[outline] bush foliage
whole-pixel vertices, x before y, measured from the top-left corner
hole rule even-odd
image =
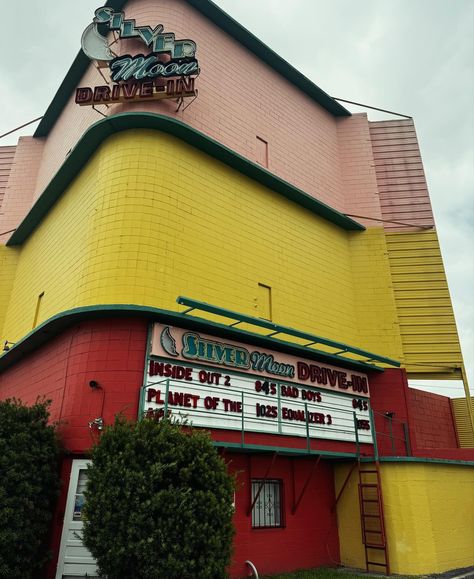
[[[58,467],[58,458],[59,454],[56,433],[54,427],[48,424],[48,402],[39,402],[29,408],[16,400],[0,401],[0,577],[11,579],[25,579],[38,577],[38,570],[46,560],[44,544],[52,514],[54,500],[59,486]]]
[[[96,559],[101,574],[109,579],[133,578],[140,579],[224,579],[230,559],[233,534],[232,509],[234,483],[206,433],[182,427],[167,420],[158,423],[148,418],[133,424],[119,417],[112,427],[105,430],[98,445],[93,449],[92,463],[88,470],[88,482],[84,512],[84,542]]]

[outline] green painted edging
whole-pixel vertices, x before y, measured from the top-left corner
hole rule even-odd
[[[448,459],[424,457],[409,457],[397,456],[395,457],[379,457],[379,462],[390,463],[423,463],[444,464],[448,464],[462,466],[474,466],[474,461],[468,461],[452,459]],[[369,463],[374,462],[374,458],[361,458],[361,462]]]
[[[350,112],[267,46],[210,0],[184,0],[189,4],[258,57],[269,66],[306,94],[329,112],[335,116],[351,116]],[[46,137],[66,105],[70,96],[87,70],[91,60],[80,50],[44,115],[34,134],[35,137]],[[105,5],[119,12],[124,6],[127,0],[109,0]]]
[[[288,447],[268,446],[262,445],[231,443],[230,442],[212,441],[213,446],[225,448],[231,450],[246,452],[265,453],[273,452],[282,455],[313,456],[320,456],[324,458],[344,459],[353,458],[357,458],[357,453],[350,453],[338,452],[310,449],[300,449]]]
[[[345,353],[350,353],[362,356],[373,362],[380,362],[397,367],[401,367],[401,363],[395,360],[372,353],[349,345],[295,329],[287,326],[283,326],[257,317],[243,314],[237,312],[183,296],[178,296],[176,302],[189,308],[207,312],[231,319],[236,320],[240,323],[245,323],[270,330],[275,334],[286,334],[318,344],[326,345],[341,350]]]
[[[147,337],[145,359],[144,365],[142,386],[140,390],[140,394],[138,412],[138,420],[141,420],[143,416],[144,404],[145,389],[147,382],[149,363],[151,355],[152,341],[152,335],[153,327],[151,323],[149,323],[147,329]]]
[[[85,320],[116,316],[145,317],[165,323],[212,334],[216,336],[292,354],[307,359],[311,359],[365,372],[370,371],[384,372],[382,368],[366,363],[342,359],[330,354],[316,350],[308,351],[300,346],[291,343],[269,338],[243,330],[230,327],[177,312],[146,306],[141,306],[130,304],[107,304],[91,306],[80,307],[65,311],[53,316],[41,324],[13,345],[9,351],[0,356],[0,372],[20,359],[27,353],[44,344],[45,336],[49,338],[75,323]]]
[[[105,118],[92,125],[83,135],[24,219],[7,242],[8,246],[21,245],[34,230],[54,204],[60,197],[104,140],[115,133],[133,129],[150,129],[163,132],[178,138],[290,200],[305,208],[345,230],[356,231],[364,231],[365,227],[278,177],[257,164],[249,160],[193,128],[173,118],[153,113],[129,112]]]

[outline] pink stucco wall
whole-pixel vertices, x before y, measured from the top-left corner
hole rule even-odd
[[[342,212],[379,219],[381,215],[379,198],[367,117],[363,114],[336,118],[207,19],[183,0],[130,0],[125,7],[126,18],[135,18],[138,25],[164,24],[165,30],[175,32],[177,38],[191,38],[197,42],[201,73],[197,81],[199,96],[186,110],[176,111],[175,101],[139,102],[97,107],[107,116],[127,111],[149,111],[172,116],[208,135],[251,160],[260,161],[257,136],[268,143],[268,169],[313,196]],[[34,181],[34,194],[17,191],[17,206],[7,205],[10,214],[9,225],[16,226],[34,201],[38,198],[87,128],[103,117],[91,107],[76,105],[73,94],[44,142],[41,163],[34,162],[27,170],[28,178]],[[92,62],[78,86],[98,86],[105,82]],[[121,41],[120,53],[129,48],[143,50],[143,46],[136,41]],[[367,226],[379,226],[380,222],[356,218]]]
[[[1,208],[6,188],[8,183],[9,177],[15,154],[16,146],[1,146],[0,149],[0,216],[2,212]],[[1,230],[0,233],[1,236]]]
[[[398,119],[390,121],[370,122],[369,128],[379,192],[381,210],[385,221],[384,226],[387,230],[398,231],[419,230],[420,227],[434,227],[434,220],[430,200],[415,128],[412,119]],[[410,228],[401,224],[411,224]]]
[[[366,113],[361,113],[346,117],[337,118],[337,123],[340,157],[340,164],[343,182],[345,203],[344,212],[352,216],[367,227],[380,226],[380,222],[375,220],[382,217],[380,206],[380,201],[370,136],[368,119]],[[371,219],[363,219],[363,215],[368,217]]]
[[[175,112],[176,104],[171,101],[127,104],[100,108],[108,115],[127,110],[151,111],[176,117],[252,160],[257,160],[257,135],[268,142],[270,170],[309,193],[340,210],[344,209],[344,186],[340,163],[337,120],[325,110],[182,0],[131,0],[125,7],[126,18],[135,18],[138,25],[164,23],[165,30],[174,31],[177,37],[191,38],[197,42],[199,63],[202,71],[197,82],[200,97],[185,111]],[[38,177],[36,195],[40,194],[86,128],[102,117],[90,107],[80,107],[74,104],[72,94],[70,100],[46,141],[44,157]],[[104,84],[98,73],[91,65],[80,86]]]
[[[5,186],[3,200],[0,212],[0,233],[9,231],[17,227],[32,205],[36,186],[37,174],[42,158],[44,140],[30,137],[21,137],[19,141],[14,153],[10,169],[8,181]],[[10,236],[4,235],[0,237],[0,243],[5,244]]]

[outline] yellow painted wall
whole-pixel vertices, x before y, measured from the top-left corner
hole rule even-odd
[[[398,319],[396,312],[396,305],[393,293],[393,285],[390,267],[387,257],[387,247],[384,229],[371,227],[362,235],[354,233],[349,234],[351,251],[351,265],[354,282],[355,310],[358,327],[362,329],[368,343],[372,344],[373,351],[384,351],[389,356],[403,363],[404,359]]]
[[[78,306],[116,303],[145,305],[177,310],[176,296],[184,295],[248,314],[258,315],[259,283],[271,288],[272,316],[274,321],[397,358],[402,354],[395,333],[396,317],[392,293],[387,281],[388,260],[379,254],[369,263],[365,263],[369,256],[378,251],[383,239],[382,230],[350,234],[175,138],[155,131],[134,130],[116,134],[105,141],[69,188],[22,247],[7,316],[4,332],[16,340],[32,329],[38,295],[44,292],[38,324],[57,313]]]
[[[451,402],[455,424],[460,446],[462,448],[474,448],[474,433],[468,409],[468,402],[465,397],[461,398],[452,399]],[[474,413],[474,400],[471,396],[470,402],[473,415]]]
[[[461,378],[462,354],[437,234],[434,229],[420,232],[409,232],[387,233],[387,245],[395,299],[400,325],[400,330],[406,366],[409,377],[415,378]]]
[[[381,469],[386,531],[389,548],[391,572],[401,574],[417,574],[434,573],[474,565],[474,467],[428,463],[382,463]],[[342,564],[365,569],[365,558],[361,535],[358,490],[358,475],[356,470],[352,475],[349,483],[340,499],[337,510]],[[336,493],[340,489],[349,470],[347,465],[336,466]]]
[[[358,473],[356,468],[353,472],[348,482],[339,499],[337,507],[337,514],[339,537],[341,564],[345,566],[354,568],[365,569],[365,560],[364,547],[362,542],[361,525],[359,508],[358,485]],[[339,464],[334,467],[335,492],[338,497],[338,495],[351,469],[352,464]]]
[[[10,301],[13,284],[15,275],[19,252],[19,250],[15,248],[10,248],[0,244],[0,356],[5,340],[13,341],[13,336],[9,338],[7,333],[2,331],[4,325],[7,308]]]

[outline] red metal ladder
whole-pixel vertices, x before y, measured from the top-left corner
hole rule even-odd
[[[366,568],[367,571],[384,571],[388,576],[390,572],[389,560],[384,521],[384,515],[379,465],[377,462],[366,465],[361,464],[359,470],[359,500],[362,534],[362,538],[365,550]]]

